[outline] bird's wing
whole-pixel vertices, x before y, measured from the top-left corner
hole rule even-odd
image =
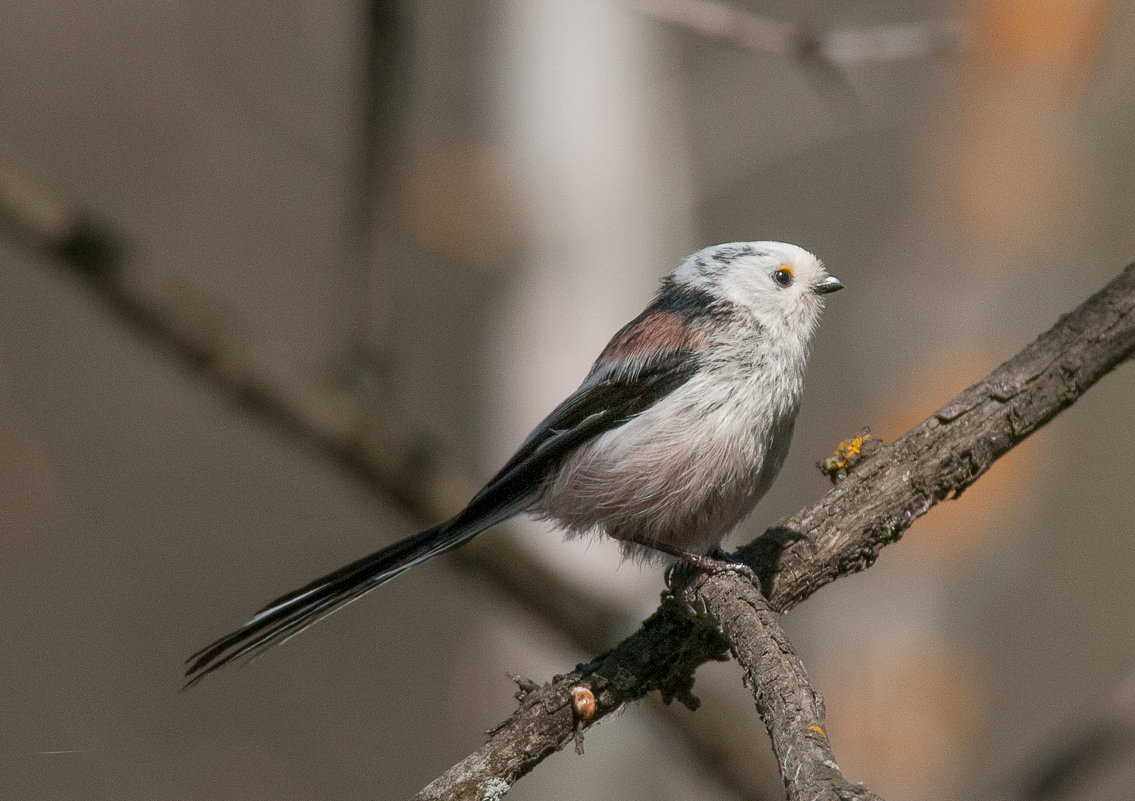
[[[543,480],[549,470],[559,464],[564,457],[586,442],[629,421],[687,382],[697,370],[697,362],[689,350],[683,348],[661,352],[648,359],[625,359],[612,364],[599,361],[583,384],[533,429],[519,449],[454,520],[459,520],[468,515],[474,520],[490,508],[510,504]]]
[[[598,363],[586,381],[535,428],[517,452],[459,514],[447,521],[380,550],[273,601],[240,628],[190,656],[187,687],[223,665],[262,650],[297,633],[313,623],[411,567],[458,546],[495,525],[525,510],[536,500],[545,476],[578,446],[638,415],[686,382],[696,371],[696,363],[687,350],[676,349],[659,353],[648,359],[623,359],[608,363]]]

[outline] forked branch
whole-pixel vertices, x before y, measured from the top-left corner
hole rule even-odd
[[[771,609],[783,613],[835,579],[870,567],[883,547],[898,540],[914,521],[942,499],[957,496],[987,471],[994,461],[1069,406],[1100,378],[1135,353],[1135,268],[1133,264],[1026,348],[894,442],[880,446],[830,493],[739,550],[735,556],[758,572]],[[514,714],[493,731],[488,743],[423,789],[417,799],[479,799],[490,786],[499,794],[545,758],[572,741],[577,723],[571,707],[571,688],[582,684],[596,693],[597,710],[587,727],[654,689],[691,703],[692,672],[703,662],[720,657],[731,645],[715,630],[689,622],[673,604],[664,604],[632,635],[610,651],[526,694]],[[712,591],[726,577],[715,577],[699,591],[709,614],[720,621],[737,595]]]

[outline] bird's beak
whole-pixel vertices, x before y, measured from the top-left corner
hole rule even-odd
[[[817,294],[827,294],[832,293],[844,288],[844,284],[837,278],[829,275],[817,284],[815,285],[814,290]]]

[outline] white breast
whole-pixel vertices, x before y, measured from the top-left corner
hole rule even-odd
[[[621,534],[634,532],[689,551],[704,552],[718,546],[725,535],[750,512],[771,485],[787,454],[802,384],[803,360],[773,358],[765,347],[762,352],[749,348],[742,354],[715,349],[715,358],[687,383],[637,417],[577,450],[547,484],[536,512],[561,524],[573,536],[599,530],[619,540]]]

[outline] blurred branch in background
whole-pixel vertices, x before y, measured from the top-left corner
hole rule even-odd
[[[1072,724],[1061,731],[1057,744],[1048,754],[1034,760],[1036,764],[1024,772],[1018,788],[1008,797],[1022,801],[1043,801],[1067,796],[1096,779],[1109,767],[1123,758],[1130,759],[1135,750],[1135,675],[1130,675],[1123,683],[1104,707],[1096,710],[1095,719],[1087,726],[1076,730]]]
[[[16,240],[62,262],[90,285],[113,311],[196,368],[198,372],[238,400],[247,409],[275,423],[344,464],[382,496],[416,521],[429,524],[449,515],[464,504],[476,488],[469,478],[447,467],[415,443],[417,438],[402,431],[377,403],[369,387],[382,381],[384,376],[334,372],[305,374],[278,359],[236,316],[220,306],[205,290],[173,272],[142,258],[123,238],[82,208],[51,191],[0,150],[0,229],[6,229]],[[455,554],[458,561],[483,573],[498,587],[581,647],[592,652],[608,646],[621,617],[598,600],[571,586],[504,537],[494,539],[491,547],[468,547]]]
[[[759,52],[839,66],[914,58],[955,51],[964,45],[965,30],[960,23],[951,21],[931,21],[891,24],[857,30],[817,31],[805,24],[778,21],[713,0],[632,0],[631,7],[643,14],[705,36]]]
[[[346,321],[345,348],[360,360],[376,360],[380,365],[386,360],[392,324],[390,281],[391,255],[380,247],[391,239],[384,227],[393,216],[382,190],[390,184],[402,141],[400,126],[406,115],[406,55],[410,40],[404,4],[389,0],[370,0],[363,4],[362,45],[363,55],[357,90],[360,110],[354,158],[348,163],[343,182],[347,190],[344,254],[348,269],[342,304]]]
[[[878,444],[834,490],[729,557],[747,563],[759,576],[771,609],[784,613],[833,580],[869,568],[884,547],[898,541],[913,522],[942,500],[956,498],[1007,452],[1076,401],[1096,381],[1135,354],[1135,267],[1133,263],[1101,290],[976,385],[971,386],[893,443]],[[593,661],[524,694],[519,709],[493,731],[488,743],[423,789],[416,799],[480,799],[489,783],[502,792],[546,758],[574,740],[578,729],[571,702],[573,688],[585,687],[596,696],[596,710],[587,727],[654,690],[694,707],[693,671],[706,660],[718,659],[730,643],[717,632],[689,621],[674,603],[664,603],[635,634]],[[698,591],[694,599],[704,601],[710,617],[721,620],[731,613],[723,595]],[[719,586],[729,578],[721,575],[708,578],[705,589]]]

